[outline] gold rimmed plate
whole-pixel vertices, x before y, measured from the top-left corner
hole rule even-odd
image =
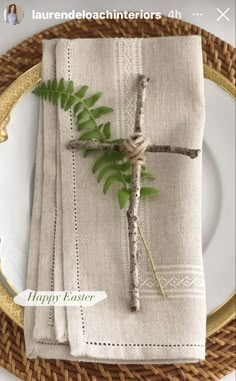
[[[210,67],[204,65],[206,102],[206,125],[203,149],[203,201],[202,205],[203,225],[203,249],[206,279],[208,317],[207,322],[207,332],[208,336],[214,333],[228,322],[235,316],[234,265],[234,223],[233,210],[234,190],[232,184],[234,177],[234,112],[235,87],[226,78]],[[13,298],[16,293],[25,289],[26,271],[33,189],[35,156],[37,135],[38,101],[31,93],[32,88],[40,81],[40,73],[41,65],[38,64],[25,73],[9,86],[0,97],[0,153],[0,196],[1,202],[0,225],[0,306],[3,310],[14,322],[23,327],[23,309],[14,303]]]

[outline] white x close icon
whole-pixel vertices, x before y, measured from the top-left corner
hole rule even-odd
[[[221,15],[218,17],[217,21],[218,21],[222,18],[224,17],[227,21],[230,21],[229,17],[226,16],[226,13],[231,9],[229,8],[224,11],[225,12],[221,11],[218,7],[217,10],[219,12],[220,12]]]

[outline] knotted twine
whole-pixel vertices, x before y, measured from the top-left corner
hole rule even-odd
[[[128,159],[129,159],[131,165],[135,164],[138,160],[142,165],[144,163],[145,159],[145,152],[149,144],[147,139],[143,133],[139,132],[140,133],[135,133],[130,136],[124,144],[126,149]]]

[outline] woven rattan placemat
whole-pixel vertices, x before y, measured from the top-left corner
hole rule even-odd
[[[136,380],[145,381],[160,381],[164,380],[175,381],[183,380],[188,381],[217,380],[236,369],[235,354],[235,319],[207,340],[207,355],[206,360],[196,364],[159,365],[114,365],[90,363],[47,360],[42,359],[32,360],[27,360],[24,348],[24,335],[23,330],[10,320],[4,313],[0,311],[0,365],[23,380],[32,381],[44,381],[48,380],[57,381],[106,381],[132,381]],[[41,42],[43,38],[49,39],[54,38],[131,37],[166,36],[202,34],[203,56],[204,62],[215,69],[224,76],[229,79],[231,83],[235,84],[235,50],[232,46],[209,33],[191,24],[179,20],[164,18],[160,20],[83,20],[71,21],[51,28],[31,37],[7,52],[4,56],[0,57],[0,94],[4,91],[15,79],[41,60]]]

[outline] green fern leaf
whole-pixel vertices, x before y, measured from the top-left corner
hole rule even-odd
[[[123,160],[126,156],[126,153],[124,152],[116,152],[114,151],[110,153],[110,155],[111,159],[115,161],[119,161]]]
[[[56,79],[55,78],[52,82],[52,91],[57,91],[58,83]]]
[[[141,178],[145,178],[150,180],[154,180],[156,178],[154,176],[147,171],[141,171]]]
[[[120,171],[124,172],[128,171],[131,167],[130,161],[129,163],[128,161],[123,164],[117,164],[115,165],[115,169],[116,169]]]
[[[74,113],[75,116],[77,114],[84,110],[84,105],[80,102],[79,102],[75,104],[73,109]]]
[[[39,89],[40,87],[42,91],[46,91],[47,89],[46,83],[44,82],[42,82],[41,87],[39,84]]]
[[[123,209],[126,205],[130,198],[130,190],[128,190],[123,188],[119,190],[118,191],[118,198],[120,209]]]
[[[81,111],[77,117],[77,119],[78,123],[82,123],[87,121],[87,120],[91,119],[91,115],[89,111],[85,109],[84,111],[83,109],[82,113]]]
[[[149,196],[159,195],[160,194],[160,190],[156,188],[146,187],[141,187],[140,192],[140,197],[144,197]]]
[[[47,88],[46,83],[43,83],[41,84],[34,90],[35,94],[36,94],[44,98],[45,99],[47,99],[48,93],[48,92]]]
[[[132,179],[132,176],[130,175],[124,175],[124,180],[125,178],[126,183],[130,184]]]
[[[91,108],[91,113],[95,119],[96,119],[102,116],[103,115],[110,113],[114,110],[113,109],[108,107],[98,107],[100,108],[92,109]]]
[[[75,96],[82,99],[82,97],[83,99],[89,87],[87,86],[82,86],[75,94]]]
[[[53,100],[52,98],[53,105],[58,105],[59,97],[60,99],[60,94],[58,92],[54,92],[53,95]]]
[[[86,149],[84,152],[84,156],[83,154],[84,158],[88,157],[91,153],[96,152],[98,152],[96,150],[92,149]]]
[[[110,161],[109,155],[108,153],[104,153],[103,155],[98,158],[93,166],[92,171],[94,173],[100,168],[101,168],[102,165]]]
[[[97,126],[96,125],[95,121],[91,119],[87,120],[87,121],[80,124],[78,124],[78,129],[80,130],[89,129],[93,129],[95,130]],[[102,137],[101,133],[97,130],[97,134],[99,137],[100,140]]]
[[[123,179],[123,178],[120,174],[116,174],[116,175],[109,176],[106,180],[103,188],[103,193],[106,194],[111,185],[115,182],[120,182],[124,184]]]
[[[76,97],[75,97],[72,95],[71,94],[68,98],[68,99],[64,107],[65,112],[66,111],[69,110],[76,101]]]
[[[105,124],[103,128],[103,132],[105,136],[106,139],[110,139],[111,135],[111,124],[112,123],[109,122],[105,123]]]
[[[65,85],[63,77],[62,80],[61,78],[58,85],[57,83],[57,88],[58,92],[63,92],[65,89]]]
[[[62,93],[61,96],[61,108],[65,109],[64,108],[68,98],[68,94],[66,93]]]
[[[52,81],[50,80],[48,80],[46,84],[47,90],[49,90],[49,92],[52,88]]]
[[[93,107],[96,102],[100,99],[103,94],[102,92],[97,92],[99,93],[96,93],[88,98],[84,99],[84,104],[89,108]]]
[[[99,141],[102,139],[102,135],[101,134],[97,129],[93,129],[93,130],[87,132],[80,136],[79,140],[84,141],[88,140],[95,139]]]
[[[73,81],[69,81],[66,91],[67,93],[72,94],[74,91],[74,86]]]
[[[51,80],[48,80],[47,83],[47,90],[48,92],[47,97],[50,103],[51,101],[52,103],[52,84]]]
[[[109,165],[103,168],[100,172],[97,178],[97,181],[100,182],[106,174],[115,169],[113,164]]]

